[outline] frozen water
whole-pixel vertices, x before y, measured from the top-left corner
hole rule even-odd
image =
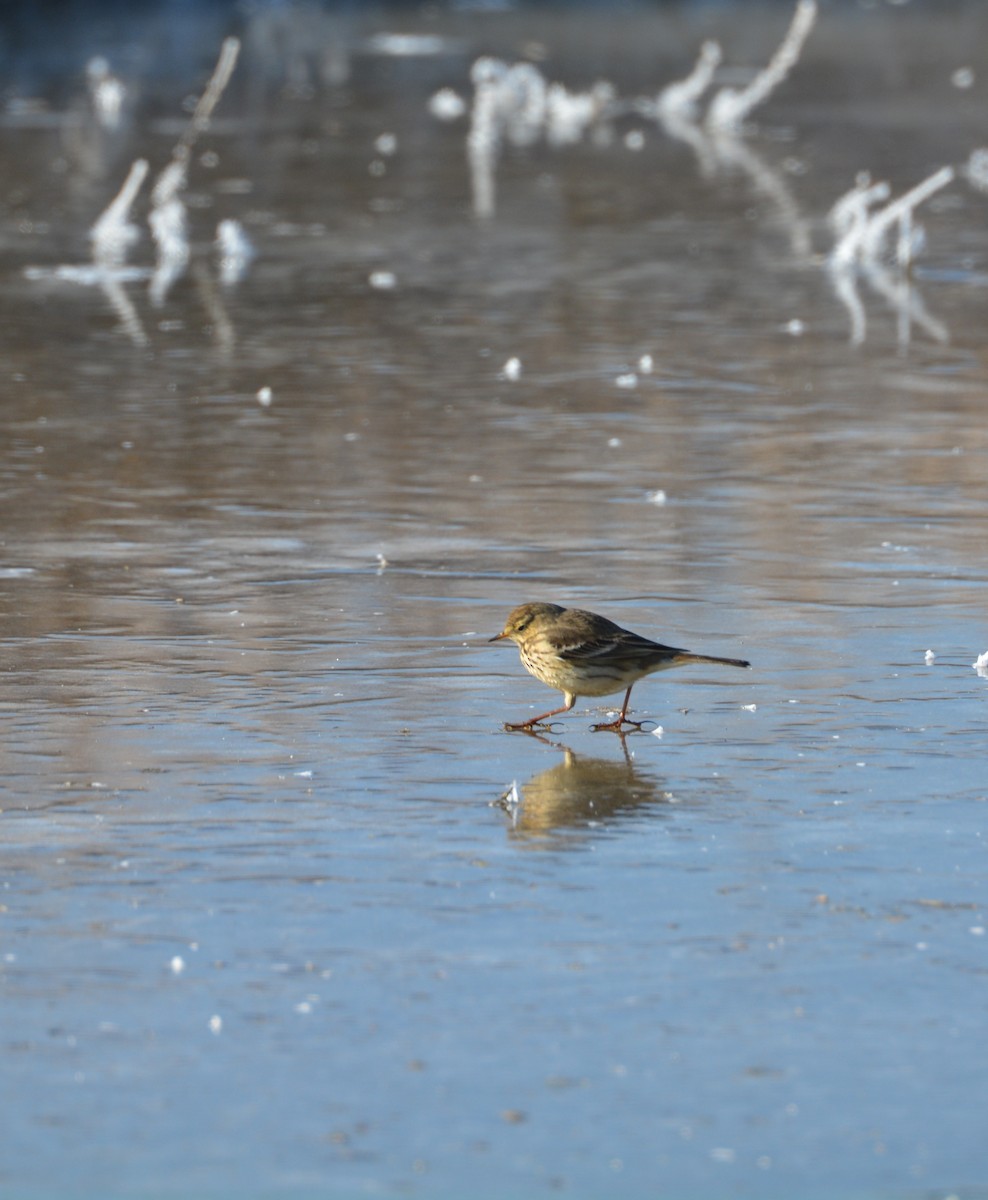
[[[732,70],[768,61],[789,8],[710,5],[589,10],[428,11],[429,41],[371,10],[243,9],[244,57],[191,162],[188,271],[153,309],[145,286],[155,247],[128,243],[126,265],[64,276],[133,160],[165,163],[210,63],[159,63],[114,131],[93,120],[84,69],[91,37],[51,94],[5,108],[4,408],[0,482],[0,705],[4,709],[0,945],[6,1109],[0,1171],[5,1197],[519,1196],[976,1197],[985,1192],[983,1074],[985,932],[986,462],[984,315],[988,236],[977,178],[988,8],[825,5],[796,69],[766,100],[745,140],[712,136],[678,112],[629,154],[623,136],[651,117],[628,107],[564,146],[504,139],[494,212],[475,218],[464,120],[445,125],[428,112],[439,87],[466,94],[481,49],[505,64],[525,53],[576,96],[607,80],[615,97],[659,96],[714,36]],[[593,608],[658,641],[752,660],[752,671],[670,670],[634,685],[639,734],[592,733],[602,707],[582,698],[547,735],[507,734],[502,722],[549,709],[555,696],[489,641],[517,602],[538,598]],[[831,247],[826,212],[863,167],[901,192],[941,162],[969,166],[923,207],[928,249],[910,272],[850,278],[859,308],[819,270]],[[257,251],[251,270],[224,287],[217,222],[233,220]],[[156,27],[101,48],[109,63],[146,63],[162,42]],[[396,139],[383,174],[366,170],[382,130]],[[950,86],[960,63],[975,72],[972,90]],[[180,45],[216,43],[197,26]],[[120,220],[144,223],[143,197]],[[368,286],[381,270],[401,287]]]

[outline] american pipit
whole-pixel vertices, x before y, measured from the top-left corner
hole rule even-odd
[[[640,728],[643,723],[631,721],[627,715],[632,686],[646,675],[690,663],[708,663],[745,668],[751,665],[745,660],[702,655],[656,643],[625,629],[596,613],[533,601],[512,610],[501,633],[490,641],[508,639],[517,643],[522,663],[533,676],[564,693],[564,705],[521,723],[506,723],[507,729],[530,730],[553,716],[571,710],[579,696],[601,697],[626,689],[620,713],[616,721],[592,726],[596,730],[620,730],[625,724]]]

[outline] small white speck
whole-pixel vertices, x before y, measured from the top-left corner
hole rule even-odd
[[[972,926],[969,930],[970,933],[975,936],[984,936],[986,931],[984,926]]]
[[[181,956],[177,955],[172,957],[169,963],[169,967],[173,974],[177,975],[182,973],[184,970],[186,965],[184,960]]]
[[[313,771],[310,769],[306,770],[301,770],[293,772],[295,777],[306,779],[311,779],[313,776]]]
[[[754,703],[750,704],[741,706],[743,711],[753,712],[757,711],[757,704]]]
[[[511,357],[506,361],[501,370],[500,374],[502,378],[511,381],[516,381],[521,377],[522,371],[522,364],[520,359],[516,357]]]
[[[652,373],[654,365],[652,354],[643,354],[639,359],[637,364],[639,372],[646,375]]]
[[[714,1162],[733,1163],[736,1158],[736,1153],[733,1149],[725,1147],[718,1147],[710,1150],[710,1157]]]
[[[215,1014],[210,1017],[208,1024],[209,1029],[214,1035],[218,1035],[222,1032],[223,1024],[222,1018],[218,1015]]]
[[[378,290],[389,290],[395,288],[397,281],[396,275],[392,272],[384,270],[371,272],[368,281],[371,287]]]
[[[466,102],[452,89],[447,87],[439,90],[431,97],[428,106],[430,113],[438,119],[448,121],[456,119],[463,115],[466,110]]]
[[[651,732],[654,737],[661,739],[664,733],[664,729],[661,725],[657,725]]]
[[[608,441],[607,445],[611,448],[617,448],[621,446],[622,442],[620,438],[616,437],[611,437]]]
[[[386,156],[392,155],[396,152],[398,143],[396,135],[392,133],[383,133],[375,139],[374,144],[375,150],[380,154]]]
[[[984,677],[988,677],[988,650],[980,655],[972,665],[979,675]]]
[[[951,76],[951,81],[952,85],[959,89],[966,90],[973,86],[975,79],[975,73],[973,69],[969,67],[961,67],[954,71]]]
[[[666,504],[668,499],[667,494],[663,489],[657,489],[647,493],[646,497],[649,502],[655,505],[661,506]]]
[[[783,326],[783,330],[792,336],[796,337],[800,336],[804,333],[806,328],[804,322],[797,318],[793,318]]]
[[[257,391],[256,396],[258,403],[265,407],[270,406],[273,400],[273,390],[268,386],[264,386]]]
[[[624,389],[632,389],[636,387],[638,383],[638,375],[632,372],[619,375],[615,378],[615,383],[617,387]]]
[[[310,1001],[302,1001],[294,1006],[294,1011],[302,1015],[308,1015],[313,1011],[313,1007]]]
[[[627,149],[633,151],[639,151],[643,149],[645,144],[645,136],[643,131],[635,129],[628,132],[624,138],[624,144]]]
[[[932,649],[928,649],[925,653],[924,658],[927,665],[932,665],[934,662],[936,657],[935,653]]]

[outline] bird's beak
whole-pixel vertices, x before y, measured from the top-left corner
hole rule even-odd
[[[504,631],[487,640],[490,642],[495,642],[499,640],[503,640],[507,635],[505,631]]]

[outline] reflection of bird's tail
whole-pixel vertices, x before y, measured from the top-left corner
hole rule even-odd
[[[752,665],[746,660],[706,655],[689,652],[681,652],[678,658],[681,663],[704,663],[726,665],[741,668],[748,668]]]

